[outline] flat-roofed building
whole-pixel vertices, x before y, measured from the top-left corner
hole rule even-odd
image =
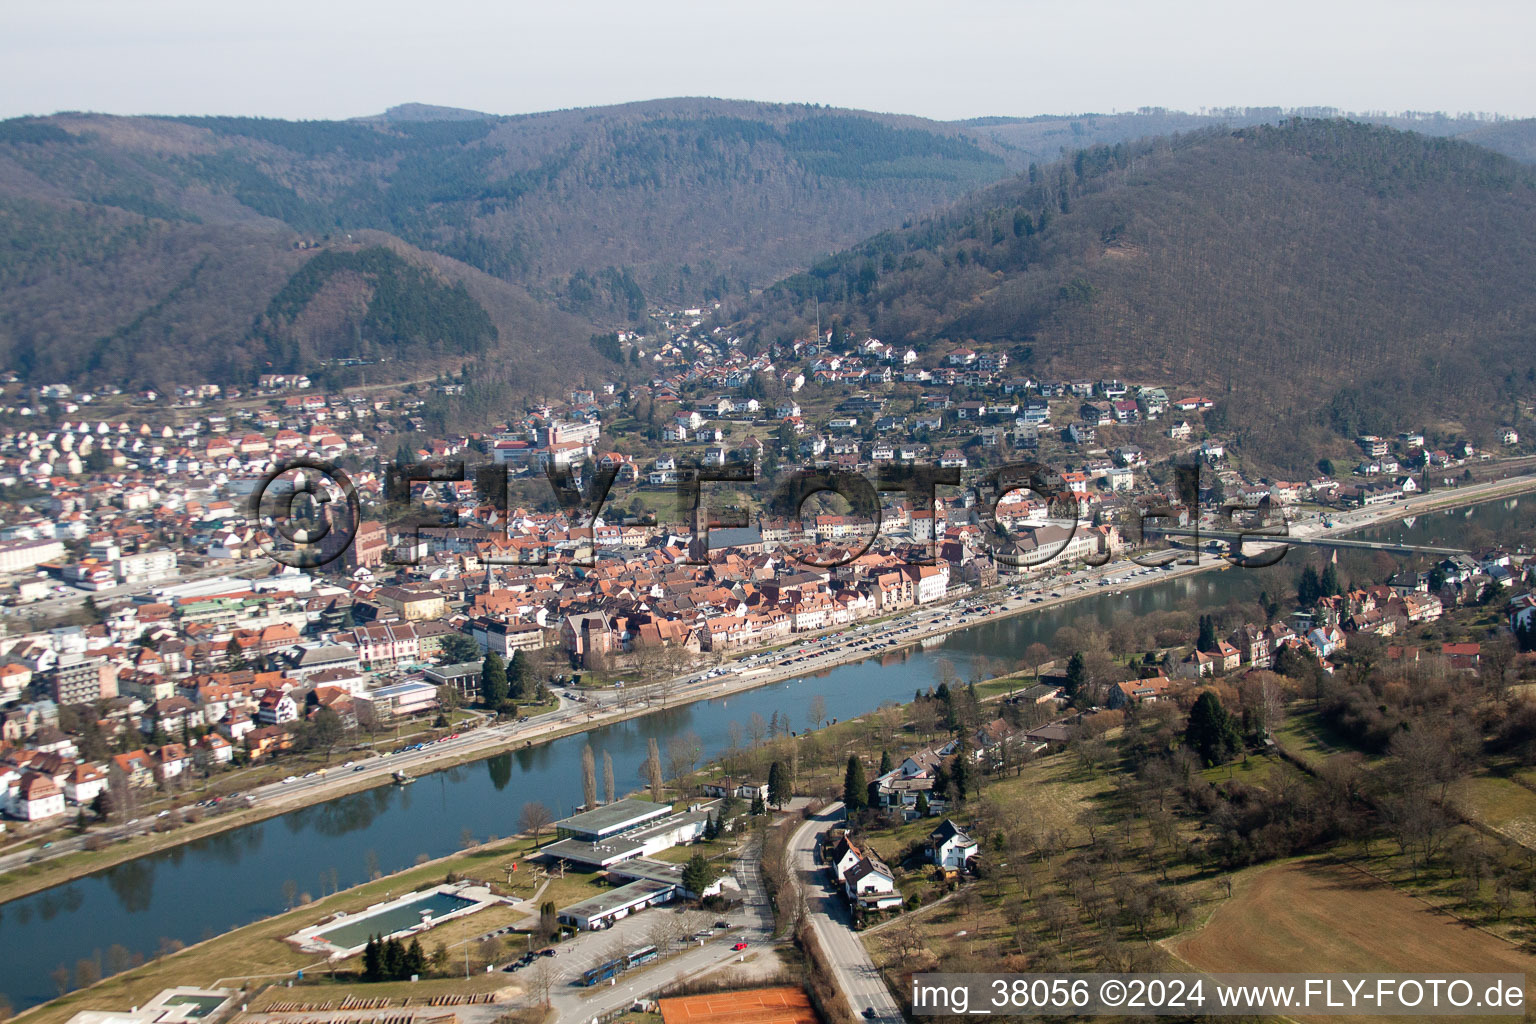
[[[437,707],[437,688],[429,683],[417,681],[408,681],[366,691],[353,697],[359,720],[365,724],[385,724],[399,717],[431,711]]]
[[[482,676],[483,666],[481,662],[464,662],[430,668],[424,672],[425,679],[437,686],[450,685],[454,687],[465,701],[473,703],[481,699]]]
[[[602,870],[633,859],[648,857],[664,850],[701,839],[715,802],[706,806],[651,820],[640,826],[593,841],[574,838],[561,839],[540,850],[538,855],[547,860],[563,860],[571,864],[594,870]]]
[[[0,542],[0,573],[9,573],[25,571],[45,562],[63,558],[66,552],[62,541],[50,539],[19,539],[10,541]]]
[[[676,896],[678,884],[642,879],[619,887],[559,910],[557,914],[559,921],[585,931],[606,928],[625,917],[648,907],[668,902]]]
[[[625,798],[560,820],[555,823],[558,837],[562,839],[576,839],[592,844],[672,814],[671,806],[634,798]]]

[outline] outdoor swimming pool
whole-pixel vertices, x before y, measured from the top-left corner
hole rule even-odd
[[[367,913],[347,918],[339,924],[314,932],[316,938],[341,949],[348,949],[366,944],[370,937],[377,935],[386,936],[412,928],[421,923],[424,915],[429,912],[435,922],[454,912],[476,905],[478,901],[446,892],[432,891],[422,894],[419,898],[382,909],[376,913]]]

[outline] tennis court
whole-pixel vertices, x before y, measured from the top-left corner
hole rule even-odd
[[[661,999],[659,1002],[664,1024],[820,1024],[805,992],[798,988],[785,986]]]

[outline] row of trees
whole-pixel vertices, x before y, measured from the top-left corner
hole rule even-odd
[[[418,939],[413,937],[408,946],[398,938],[381,939],[376,935],[365,945],[363,953],[363,976],[365,981],[387,981],[408,980],[413,976],[426,975],[427,961]]]

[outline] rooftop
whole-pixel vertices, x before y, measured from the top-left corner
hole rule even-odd
[[[626,798],[556,821],[556,827],[560,830],[604,837],[671,813],[671,806],[633,798]]]
[[[560,909],[560,915],[572,918],[588,918],[599,917],[642,901],[648,900],[673,888],[677,883],[641,879],[599,894],[576,904]]]

